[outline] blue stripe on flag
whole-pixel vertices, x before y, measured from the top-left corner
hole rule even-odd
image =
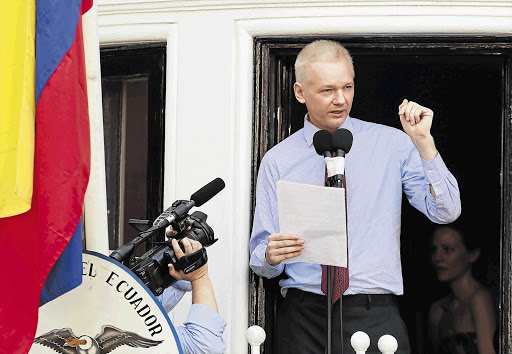
[[[37,11],[36,28],[36,105],[39,100],[40,95],[47,82],[71,46],[74,41],[78,21],[80,14],[81,0],[37,0],[36,11]]]
[[[82,281],[82,222],[80,221],[74,234],[70,241],[50,272],[46,280],[41,293],[40,302],[40,306],[41,306],[48,302],[80,285]]]

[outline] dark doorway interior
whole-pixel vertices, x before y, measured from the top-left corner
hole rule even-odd
[[[406,45],[395,47],[380,44],[375,46],[355,44],[348,41],[345,45],[352,53],[356,72],[354,101],[351,116],[402,129],[397,115],[399,105],[405,97],[433,109],[435,113],[432,133],[442,157],[458,181],[461,192],[463,214],[460,219],[468,229],[484,238],[481,258],[475,267],[476,276],[493,290],[499,304],[501,218],[502,214],[500,202],[502,195],[500,177],[502,165],[502,118],[504,114],[506,57],[475,52],[461,47],[456,51],[426,46],[411,48]],[[406,200],[403,204],[401,248],[405,293],[400,302],[401,312],[408,328],[413,352],[418,354],[425,353],[428,309],[431,303],[445,294],[447,290],[435,278],[430,265],[429,237],[435,226],[422,214],[410,206]],[[257,163],[266,150],[303,126],[305,107],[297,102],[293,96],[292,86],[294,81],[293,64],[301,44],[293,45],[267,52],[271,75],[261,75],[261,88],[269,87],[268,96],[260,92],[260,108],[266,103],[270,110],[261,109],[260,117],[267,117],[255,139],[255,154]],[[264,320],[269,341],[265,346],[265,352],[271,352],[273,317],[281,302],[276,282],[256,278],[255,291],[264,297],[263,310],[256,305],[256,311],[266,316]],[[263,143],[265,132],[270,135],[265,139],[267,146]]]
[[[401,128],[397,116],[398,105],[405,97],[433,109],[435,114],[432,132],[439,150],[448,167],[456,177],[461,191],[462,211],[461,220],[465,227],[485,239],[482,255],[474,270],[479,279],[496,291],[499,284],[500,207],[501,131],[503,58],[483,56],[403,56],[357,56],[355,60],[356,72],[356,98],[352,116]],[[428,219],[404,201],[402,220],[402,261],[405,292],[401,300],[402,315],[407,325],[415,353],[424,353],[428,305],[443,295],[447,290],[434,278],[429,261],[429,238],[434,226]]]

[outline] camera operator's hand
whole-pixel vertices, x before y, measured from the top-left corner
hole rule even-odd
[[[181,241],[185,251],[184,253],[180,247],[177,240],[172,238],[172,246],[174,250],[176,256],[178,260],[185,255],[191,254],[197,251],[203,247],[200,242],[184,237]],[[186,280],[192,282],[201,278],[208,275],[208,263],[190,273],[186,274],[182,271],[176,271],[173,265],[169,264],[168,266],[170,275],[179,280]]]
[[[169,230],[166,233],[166,237],[169,238],[175,237],[178,233],[176,230],[174,230],[172,226],[169,226]],[[191,226],[188,226],[186,230],[191,230]]]
[[[192,286],[192,300],[193,304],[203,304],[210,307],[218,312],[217,306],[212,285],[209,278],[208,271],[208,263],[190,273],[186,274],[182,271],[177,272],[172,264],[168,264],[170,275],[179,280],[187,280],[191,282]],[[184,237],[181,241],[182,245],[184,246],[185,252],[182,251],[176,239],[172,239],[172,244],[176,257],[179,259],[185,255],[191,254],[203,247],[200,242]]]
[[[166,232],[166,236],[169,238],[176,236],[178,232],[174,230],[172,226],[169,226],[169,230]]]

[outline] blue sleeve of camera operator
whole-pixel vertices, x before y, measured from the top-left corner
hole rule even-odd
[[[184,353],[189,354],[210,353],[214,354],[219,353],[224,353],[226,349],[226,345],[222,336],[226,325],[225,321],[221,315],[206,305],[200,304],[193,304],[189,311],[187,319],[183,326],[179,326],[175,327]],[[178,303],[187,291],[193,290],[189,281],[179,281],[167,288],[166,288],[162,294],[157,297],[166,312],[170,312]]]
[[[192,289],[191,283],[189,281],[181,280],[175,283],[171,286],[165,289],[163,293],[157,297],[158,300],[162,305],[164,309],[167,313],[171,311],[179,302],[182,298],[186,292],[190,292]]]
[[[226,352],[226,344],[222,336],[226,326],[224,318],[218,313],[208,306],[198,303],[191,306],[184,326],[178,326],[176,329],[184,354],[221,354]]]

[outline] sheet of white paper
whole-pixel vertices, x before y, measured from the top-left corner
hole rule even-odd
[[[287,259],[283,263],[305,262],[345,267],[347,266],[347,247],[345,201],[345,189],[315,186],[279,180],[277,184],[278,209],[280,232],[298,235],[305,240],[305,247],[300,256]]]

